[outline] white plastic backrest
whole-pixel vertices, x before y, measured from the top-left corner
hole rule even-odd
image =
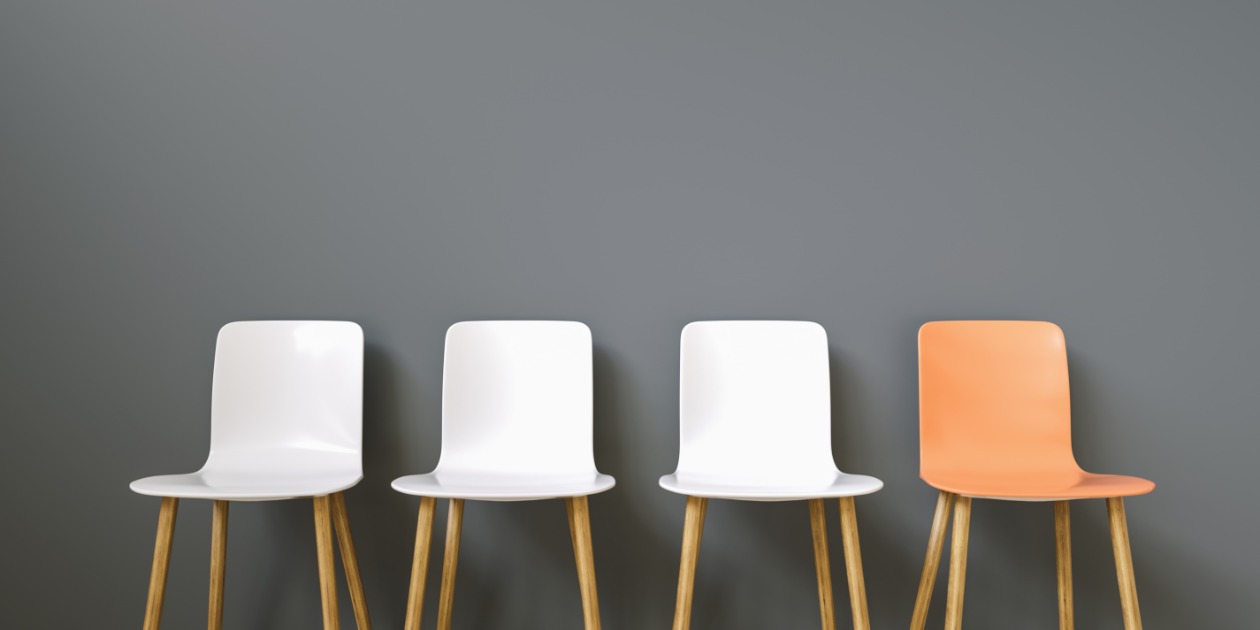
[[[261,468],[284,466],[284,472],[302,473],[323,469],[361,469],[363,334],[361,328],[353,322],[317,321],[250,321],[229,323],[220,329],[216,348],[211,409],[211,453],[205,469],[221,465]]]
[[[587,475],[595,473],[592,439],[592,345],[590,329],[580,322],[546,321],[481,321],[456,323],[447,331],[443,381],[441,454],[436,473],[488,473],[530,475]]]
[[[829,366],[827,338],[824,329],[816,323],[787,321],[711,321],[689,323],[682,332],[680,386],[680,453],[677,475],[701,482],[765,485],[830,483],[838,472],[831,452]]]

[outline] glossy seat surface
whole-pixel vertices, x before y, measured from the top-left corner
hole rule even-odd
[[[456,323],[447,332],[444,358],[441,456],[433,473],[400,477],[391,484],[396,491],[419,496],[508,501],[583,496],[608,490],[615,484],[612,477],[597,472],[593,455],[593,398],[591,333],[587,326],[578,322],[550,321],[481,321]]]
[[[831,417],[828,346],[825,330],[817,323],[788,321],[710,321],[689,323],[682,331],[680,377],[680,454],[676,472],[659,480],[665,490],[697,497],[771,501],[854,496],[875,492],[884,485],[874,477],[846,474],[837,470],[831,450]]]
[[[1046,500],[1133,496],[1153,491],[1154,483],[1135,477],[1087,473],[1078,466],[1072,450],[1068,369],[1064,336],[1058,326],[1048,322],[1016,321],[943,321],[924,324],[919,333],[921,477],[934,488],[967,496],[1027,500]]]
[[[228,500],[266,500],[325,495],[353,487],[362,477],[361,446],[363,338],[361,327],[351,322],[309,321],[257,321],[229,323],[220,330],[216,347],[211,406],[211,445],[206,464],[195,473],[149,477],[131,483],[132,491],[155,496]]]

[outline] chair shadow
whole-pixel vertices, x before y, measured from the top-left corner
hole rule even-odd
[[[803,619],[819,614],[810,518],[807,501],[763,502],[711,500],[706,520],[705,539],[710,548],[728,543],[733,536],[755,542],[757,555],[791,572],[795,593],[779,594],[792,600],[771,601],[771,595],[758,594],[759,564],[741,554],[716,556],[701,546],[692,611],[693,623],[708,627],[747,629],[781,626],[786,618]],[[908,603],[912,607],[923,556],[907,553],[904,538],[870,525],[888,518],[880,493],[855,498],[865,587],[873,626],[882,626],[881,617],[899,625],[910,613],[901,598],[890,597],[893,585],[911,584]],[[836,351],[829,355],[832,404],[832,449],[841,471],[872,475],[888,481],[877,461],[857,446],[870,439],[871,406],[856,374]],[[837,499],[825,500],[832,585],[837,627],[851,626],[851,610]],[[926,501],[924,543],[933,503]],[[753,598],[749,605],[732,606],[732,601]]]
[[[422,394],[387,348],[368,342],[364,354],[363,481],[344,493],[351,531],[372,623],[378,627],[402,626],[407,602],[418,499],[392,491],[388,482],[396,477],[413,472],[413,445],[418,443],[421,460],[436,462],[440,432],[436,407],[417,398]],[[261,587],[245,596],[247,613],[241,617],[243,627],[264,629],[321,623],[312,500],[305,498],[267,503],[260,517],[275,561],[266,565],[265,574],[254,579]],[[341,558],[337,551],[338,599],[341,624],[353,628],[354,617]],[[440,578],[441,548],[440,530],[435,526],[435,553],[431,557],[427,585],[435,585]],[[434,614],[435,606],[426,606],[426,619]],[[287,605],[294,601],[303,603],[300,611]],[[436,591],[427,600],[435,602]]]
[[[533,501],[466,501],[452,616],[459,627],[517,627],[523,630],[582,625],[582,601],[566,512],[562,498]],[[615,490],[591,496],[591,526],[602,623],[610,629],[626,625],[621,620],[642,603],[630,600],[638,589],[635,578],[647,572],[677,575],[677,543],[644,535],[651,530],[626,487],[631,475],[627,430],[635,414],[629,411],[634,388],[628,375],[604,349],[597,347],[593,356],[593,385],[595,396],[593,448],[598,469],[618,480]],[[382,481],[417,470],[405,470],[397,444],[402,418],[397,371],[385,352],[372,352],[368,363],[374,384],[369,413],[375,424],[369,441],[365,424],[365,451],[373,452],[373,466],[364,473],[382,480],[352,502],[347,494],[349,514],[363,513],[377,548],[373,580],[388,590],[368,582],[368,569],[363,569],[369,600],[387,602],[389,616],[372,607],[374,626],[403,625],[418,500],[388,490]],[[439,500],[435,519],[422,626],[436,623],[448,500]],[[502,562],[528,558],[528,563],[505,572]],[[569,602],[558,611],[548,605],[559,599]],[[521,575],[539,577],[531,583],[518,580]],[[432,445],[439,444],[435,417]],[[679,512],[679,537],[682,532],[682,516]],[[506,619],[503,614],[525,614]],[[551,595],[564,590],[571,595]],[[360,552],[360,567],[366,553]]]
[[[1045,502],[973,501],[966,592],[968,627],[981,628],[1009,628],[1013,622],[1051,628],[1058,622],[1053,508]],[[1078,627],[1108,627],[1120,625],[1121,610],[1108,522],[1103,499],[1071,501],[1075,617]],[[1170,584],[1167,575],[1194,575],[1183,583],[1206,584],[1204,592],[1221,593],[1222,601],[1238,601],[1243,591],[1189,556],[1168,557],[1177,546],[1142,544],[1145,528],[1142,519],[1129,518],[1129,526],[1144,616],[1174,627],[1192,626],[1198,619],[1186,603],[1185,584]],[[1090,418],[1108,415],[1106,402],[1089,365],[1069,354],[1072,391],[1074,452],[1080,462],[1108,461],[1101,429]],[[948,539],[941,558],[927,626],[938,627],[943,623],[950,551]],[[1178,562],[1179,571],[1142,574],[1141,565],[1159,563]],[[912,574],[896,578],[916,587],[920,569],[916,565]],[[930,520],[930,502],[924,501],[923,544]],[[913,596],[899,603],[907,619],[913,604]],[[1019,581],[1006,579],[1011,574],[1021,574]],[[1122,474],[1127,471],[1097,470]],[[880,557],[889,558],[895,555],[880,553]],[[863,551],[869,548],[863,537]]]

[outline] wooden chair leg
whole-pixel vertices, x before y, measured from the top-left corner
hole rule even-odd
[[[404,630],[420,630],[420,624],[428,567],[435,507],[435,497],[421,497],[411,575],[407,609],[404,626]]]
[[[228,515],[229,502],[225,500],[214,500],[213,505],[212,538],[211,551],[211,566],[208,620],[208,630],[222,630],[226,558]]]
[[[313,498],[316,530],[316,535],[324,630],[339,630],[339,617],[336,586],[334,553],[333,546],[333,528],[331,522],[330,496],[325,495]]]
[[[343,492],[338,492],[330,495],[333,521],[341,554],[343,569],[346,575],[348,587],[358,630],[372,630],[367,604],[352,537]]]
[[[686,510],[676,607],[673,630],[689,630],[695,570],[703,529],[708,498],[688,496]]]
[[[165,590],[169,567],[171,549],[179,499],[172,497],[163,497],[161,504],[145,616],[143,630],[156,630],[160,627]]]
[[[464,503],[464,499],[450,499],[445,545],[443,571],[438,614],[438,630],[450,630],[453,605],[453,595],[460,541]]]
[[[1120,593],[1125,630],[1141,630],[1141,622],[1130,548],[1126,517],[1122,497],[1107,498],[1106,500]]]
[[[1069,501],[1054,501],[1058,587],[1059,622],[1060,630],[1074,630],[1074,613],[1072,575],[1071,542]]]
[[[854,497],[841,497],[839,502],[844,553],[846,561],[846,569],[854,626],[854,630],[870,630],[869,616],[868,611],[855,510]]]
[[[574,548],[583,606],[585,630],[600,630],[600,618],[594,565],[588,501],[586,496],[566,498],[566,505]]]
[[[938,570],[946,532],[948,528],[950,511],[955,495],[942,490],[939,495],[928,543],[928,547],[911,623],[910,630],[923,630],[925,624]]]
[[[810,499],[809,504],[819,598],[823,630],[835,630],[835,617],[828,544],[825,515],[824,499]]]
[[[953,537],[951,549],[949,582],[948,587],[945,630],[960,630],[962,616],[969,529],[970,513],[972,498],[959,496],[956,501],[954,512]]]

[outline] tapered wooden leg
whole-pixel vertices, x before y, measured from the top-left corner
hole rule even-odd
[[[949,523],[950,510],[955,497],[953,493],[940,491],[928,543],[928,547],[911,624],[910,630],[924,630],[944,542]]]
[[[174,530],[179,499],[172,497],[163,497],[161,504],[146,609],[143,630],[157,630],[160,626]]]
[[[453,596],[458,558],[464,503],[464,499],[451,499],[449,507],[443,570],[438,615],[438,630],[450,630],[453,605]]]
[[[316,530],[316,536],[323,616],[324,630],[339,630],[339,617],[336,586],[334,553],[333,546],[333,528],[331,522],[331,501],[328,495],[313,498]]]
[[[869,618],[862,565],[854,501],[854,497],[841,497],[839,502],[844,553],[846,561],[846,569],[854,626],[854,630],[870,630]]]
[[[1074,622],[1070,520],[1069,501],[1064,501],[1054,501],[1058,587],[1059,620],[1060,630],[1074,630]]]
[[[600,620],[593,555],[593,547],[590,529],[590,520],[587,496],[565,498],[578,573],[583,605],[584,619],[586,630],[600,630]]]
[[[1121,600],[1125,630],[1141,630],[1141,622],[1130,548],[1126,517],[1122,498],[1117,497],[1106,499]]]
[[[688,630],[690,619],[695,571],[707,507],[707,498],[689,496],[687,501],[675,614],[673,630]]]
[[[968,543],[970,511],[972,498],[959,496],[956,501],[954,512],[953,537],[951,549],[949,581],[948,587],[945,630],[960,630],[963,608],[963,601]]]
[[[212,538],[211,551],[211,569],[209,599],[208,630],[222,630],[222,623],[226,560],[228,513],[229,502],[225,500],[214,500],[213,505]]]
[[[823,630],[835,630],[835,617],[827,535],[826,531],[825,508],[824,499],[810,499],[809,504],[819,598]]]
[[[346,576],[358,630],[371,630],[371,624],[355,550],[349,524],[343,493],[338,492],[330,495],[333,518],[341,555],[343,568]]]
[[[403,630],[419,630],[426,583],[435,507],[435,497],[421,497],[418,520],[406,616]]]

